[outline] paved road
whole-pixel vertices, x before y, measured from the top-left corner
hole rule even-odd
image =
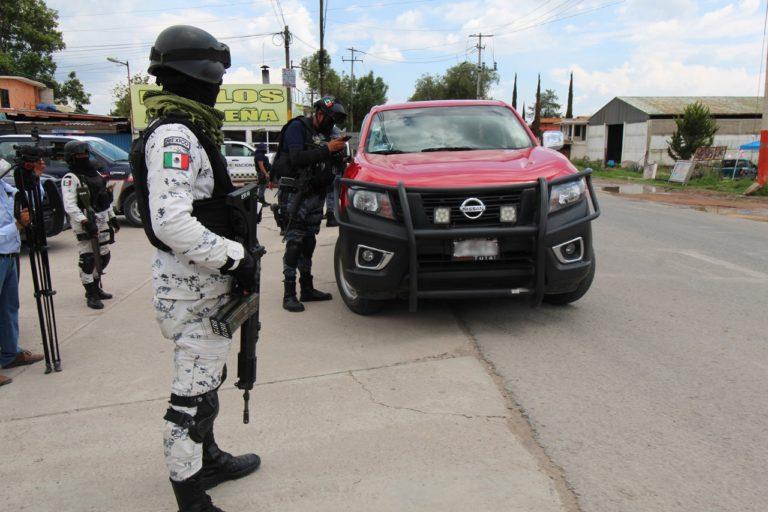
[[[595,225],[599,269],[593,289],[581,302],[566,308],[544,307],[536,311],[488,301],[456,304],[454,309],[476,339],[485,358],[495,366],[509,392],[529,420],[538,440],[554,463],[560,466],[585,512],[648,511],[766,511],[768,501],[768,224],[615,197],[603,197],[604,214]]]

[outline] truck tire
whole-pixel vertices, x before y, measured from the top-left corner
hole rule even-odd
[[[576,301],[583,297],[590,288],[594,278],[596,266],[596,260],[593,254],[592,263],[589,272],[574,291],[560,294],[548,294],[544,296],[543,301],[544,302],[551,305],[566,305]]]
[[[336,243],[334,254],[334,267],[337,286],[343,301],[348,308],[354,313],[365,316],[377,313],[383,308],[384,302],[382,301],[360,298],[357,294],[356,290],[349,284],[344,275],[343,265],[341,259],[341,244],[339,238]]]
[[[135,227],[142,227],[143,224],[140,215],[135,191],[131,191],[123,203],[123,212],[128,222]]]

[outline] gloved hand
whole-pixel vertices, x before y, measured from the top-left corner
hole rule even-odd
[[[108,223],[115,233],[116,233],[120,230],[120,226],[116,218],[114,217],[109,219]]]
[[[245,250],[243,258],[239,262],[234,270],[229,269],[235,262],[230,265],[228,261],[221,270],[223,274],[232,275],[245,293],[250,293],[254,291],[256,286],[256,264],[255,260],[249,251]]]
[[[81,225],[83,229],[86,233],[92,237],[98,236],[98,228],[95,222],[92,222],[88,220],[81,221]]]

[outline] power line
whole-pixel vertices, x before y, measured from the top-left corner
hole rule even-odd
[[[350,60],[342,57],[342,62],[350,62],[351,69],[350,92],[349,116],[350,120],[349,125],[354,131],[353,109],[354,91],[355,84],[354,67],[355,62],[363,63],[363,60],[355,57],[355,53],[363,53],[353,47],[347,49],[350,51],[351,56]]]

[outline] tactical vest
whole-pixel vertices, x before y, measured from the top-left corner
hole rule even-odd
[[[291,120],[282,127],[278,140],[278,146],[272,168],[271,176],[274,181],[278,181],[282,177],[297,178],[299,169],[291,164],[289,154],[287,150],[284,146],[284,135],[291,123],[300,122],[304,131],[304,149],[309,148],[313,145],[312,142],[315,132],[311,119],[305,116],[301,116]]]
[[[182,112],[170,114],[154,122],[133,142],[130,154],[130,159],[137,196],[137,204],[145,232],[150,242],[155,247],[166,252],[173,252],[171,248],[157,238],[152,228],[147,180],[148,170],[146,166],[146,142],[158,127],[167,124],[180,124],[188,128],[200,142],[211,164],[214,180],[214,187],[210,198],[193,201],[192,216],[213,233],[228,239],[235,239],[239,236],[230,217],[231,211],[226,202],[227,194],[234,190],[227,168],[226,161],[216,144],[196,126]]]
[[[105,181],[97,172],[95,176],[89,176],[81,173],[76,170],[70,170],[71,173],[76,175],[81,185],[87,187],[89,192],[91,205],[94,212],[102,212],[107,210],[111,207],[112,199],[112,195],[108,190]],[[78,200],[78,207],[83,209],[84,205]]]

